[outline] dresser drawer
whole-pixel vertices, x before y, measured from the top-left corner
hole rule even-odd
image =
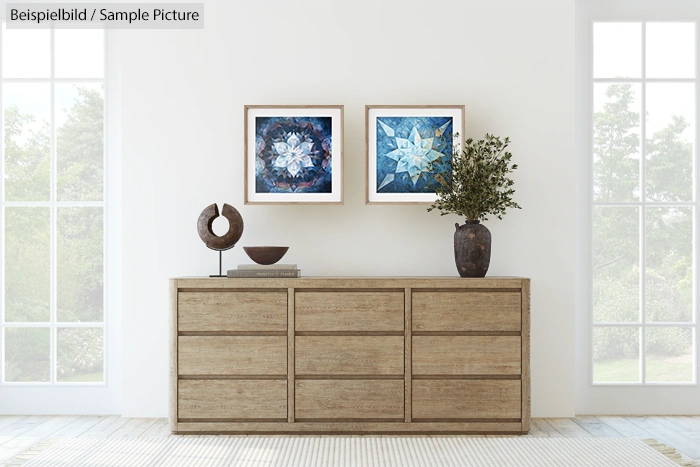
[[[295,420],[300,421],[308,419],[394,419],[403,421],[404,413],[404,384],[402,380],[297,380],[295,384]]]
[[[412,415],[414,419],[521,419],[521,380],[414,380],[412,384]]]
[[[179,336],[178,341],[178,375],[287,375],[287,338],[282,336]]]
[[[517,336],[414,336],[412,342],[412,369],[414,375],[519,375],[521,371],[521,338]]]
[[[179,292],[178,297],[178,331],[287,331],[287,292],[225,292]]]
[[[412,293],[412,331],[521,331],[521,292],[479,292],[459,291],[455,292],[439,291],[428,291]]]
[[[295,374],[303,375],[404,375],[404,338],[400,336],[298,336],[295,340]]]
[[[266,381],[260,380],[179,380],[178,385],[178,419],[275,419],[287,422],[287,382],[279,380]]]
[[[296,292],[295,297],[295,327],[297,331],[404,331],[404,292]]]

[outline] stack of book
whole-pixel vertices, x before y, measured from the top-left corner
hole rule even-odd
[[[296,264],[276,264],[270,265],[248,264],[241,264],[235,269],[227,271],[227,277],[232,278],[296,278],[301,277],[301,271]]]

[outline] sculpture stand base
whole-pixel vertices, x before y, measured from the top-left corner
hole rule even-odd
[[[227,275],[223,275],[222,272],[222,250],[219,250],[219,274],[217,275],[210,275],[209,277],[213,278],[218,277],[223,278],[227,277]]]

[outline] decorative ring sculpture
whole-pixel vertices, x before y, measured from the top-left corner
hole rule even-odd
[[[216,203],[214,203],[205,208],[199,216],[197,224],[198,232],[201,239],[208,248],[219,251],[227,250],[233,247],[241,237],[243,232],[244,226],[243,220],[239,212],[234,208],[228,204],[224,204],[221,214],[228,220],[229,224],[228,232],[222,236],[217,236],[212,229],[213,221],[220,215]]]

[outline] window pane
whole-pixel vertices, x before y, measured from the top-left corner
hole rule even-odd
[[[693,381],[693,331],[689,328],[667,327],[655,327],[646,329],[645,345],[646,349],[646,382],[665,383],[688,383]]]
[[[679,201],[692,201],[693,183],[693,150],[695,142],[695,83],[651,83],[646,86],[647,141],[646,146],[646,156],[647,200],[652,201],[670,202]]]
[[[48,84],[30,83],[3,84],[4,136],[5,180],[5,196],[7,201],[48,201],[50,196],[50,132],[49,128],[50,112],[50,88]]]
[[[651,322],[690,322],[692,318],[693,270],[692,263],[692,253],[693,213],[692,208],[646,208],[646,290],[646,321]]]
[[[57,212],[57,291],[58,321],[69,322],[77,321],[84,322],[103,322],[103,207],[58,207]]]
[[[101,201],[103,197],[103,97],[102,86],[98,84],[59,84],[55,85],[57,141],[57,201]]]
[[[5,207],[5,317],[8,322],[49,322],[50,298],[50,228],[49,207]]]
[[[593,23],[593,69],[595,78],[640,78],[642,69],[641,63],[642,49],[642,42],[641,23]]]
[[[48,328],[5,328],[5,382],[48,382],[50,378],[50,344]]]
[[[639,173],[641,119],[641,86],[637,84],[595,84],[594,89],[593,170],[594,200],[598,202],[621,202],[638,200],[640,188]]]
[[[646,23],[646,74],[648,78],[695,78],[695,23],[680,23]]]
[[[100,382],[104,381],[103,371],[104,367],[103,354],[103,328],[59,328],[57,332],[57,382]]]
[[[608,207],[594,206],[593,211],[593,296],[594,322],[640,322],[639,300],[640,296],[639,239],[639,207]]]
[[[42,29],[8,29],[3,21],[2,26],[2,72],[4,78],[50,78],[50,30]]]
[[[55,77],[60,78],[102,78],[104,73],[104,31],[88,29],[56,29],[54,33],[55,47]]]
[[[615,327],[595,327],[593,331],[593,383],[636,383],[640,382],[639,340],[640,334],[639,328]]]

